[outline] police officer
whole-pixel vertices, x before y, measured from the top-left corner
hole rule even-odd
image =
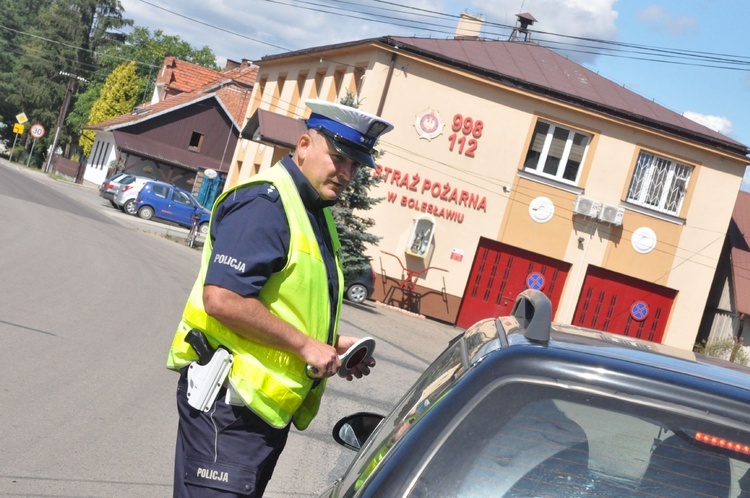
[[[339,240],[329,208],[353,180],[360,165],[374,167],[372,149],[378,137],[393,128],[388,121],[350,107],[314,99],[305,104],[312,110],[305,133],[299,138],[295,152],[267,170],[223,193],[216,202],[198,276],[187,302],[169,354],[167,367],[180,372],[177,395],[179,422],[175,462],[174,496],[262,496],[285,443],[291,422],[302,431],[316,415],[327,380],[341,367],[339,358],[358,338],[337,335],[343,290]],[[184,340],[191,328],[203,332],[212,348],[223,347],[231,352],[233,363],[219,395],[208,411],[196,410],[187,402],[189,364],[198,358],[193,347]],[[347,380],[364,376],[376,362],[370,357],[352,371]],[[320,378],[310,378],[308,364]]]

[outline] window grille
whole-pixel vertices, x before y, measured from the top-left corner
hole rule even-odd
[[[693,167],[645,152],[641,152],[638,159],[628,192],[627,201],[651,209],[668,214],[679,215]]]

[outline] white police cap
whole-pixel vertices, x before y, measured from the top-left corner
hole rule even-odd
[[[307,121],[308,128],[316,129],[327,137],[336,150],[356,163],[375,167],[375,163],[372,157],[373,147],[380,136],[394,128],[391,123],[377,116],[365,112],[352,107],[317,99],[306,100],[306,105],[311,109],[312,113]]]

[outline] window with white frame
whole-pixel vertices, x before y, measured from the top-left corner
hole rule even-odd
[[[693,169],[692,167],[641,150],[632,178],[626,200],[634,204],[668,214],[679,215]]]
[[[590,135],[539,120],[536,124],[531,142],[524,164],[525,171],[531,172],[567,183],[577,184],[580,174],[581,168],[590,140]]]

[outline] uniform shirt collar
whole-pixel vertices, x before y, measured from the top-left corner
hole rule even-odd
[[[329,207],[336,204],[336,200],[330,201],[324,201],[302,173],[298,165],[296,165],[292,159],[292,155],[290,154],[282,158],[281,162],[290,174],[298,190],[304,204],[309,209],[320,209],[324,207]]]

